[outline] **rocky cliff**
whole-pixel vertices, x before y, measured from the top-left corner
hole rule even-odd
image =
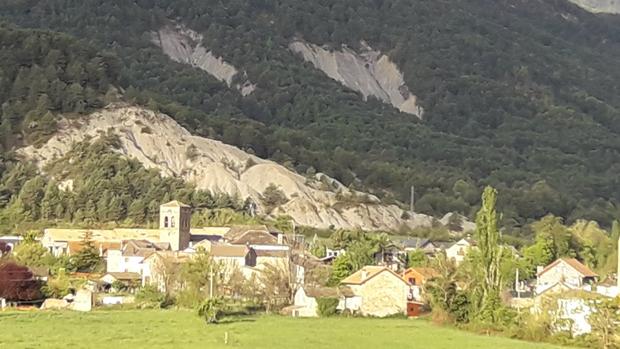
[[[174,61],[190,65],[205,71],[221,81],[226,83],[229,87],[233,86],[235,76],[238,74],[238,70],[232,65],[224,61],[221,57],[217,57],[203,46],[203,36],[192,30],[179,25],[171,26],[162,27],[159,31],[152,33],[152,42],[161,48],[164,53]],[[249,95],[255,90],[256,86],[246,79],[244,81],[236,84],[234,86],[243,96]]]
[[[620,0],[568,0],[571,2],[591,12],[595,13],[599,13],[620,14]]]
[[[375,196],[350,190],[326,175],[320,174],[312,178],[306,178],[280,165],[246,153],[235,147],[213,140],[192,135],[168,116],[138,107],[116,105],[101,110],[80,121],[61,120],[57,133],[45,144],[38,148],[32,146],[20,149],[18,153],[27,158],[35,160],[41,167],[69,151],[74,143],[109,132],[118,136],[122,145],[120,150],[124,155],[139,160],[145,167],[159,169],[163,175],[179,177],[196,184],[198,188],[235,195],[243,199],[250,197],[264,214],[267,210],[261,202],[262,194],[270,184],[274,184],[286,195],[286,202],[272,209],[271,214],[288,214],[300,225],[327,228],[331,226],[338,228],[362,228],[368,230],[395,230],[405,226],[412,227],[432,225],[433,217],[404,211],[395,205],[385,205]]]
[[[363,51],[359,53],[349,48],[343,46],[340,51],[334,51],[309,43],[301,41],[294,41],[289,46],[290,50],[302,56],[304,60],[310,62],[318,69],[322,71],[331,78],[352,89],[361,93],[365,101],[369,96],[373,96],[395,107],[403,112],[415,115],[421,118],[423,113],[422,108],[418,105],[416,96],[411,93],[405,82],[402,74],[395,63],[386,55],[379,52],[362,42]]]

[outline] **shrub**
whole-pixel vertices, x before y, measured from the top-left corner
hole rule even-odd
[[[317,312],[320,317],[327,317],[336,315],[337,311],[337,307],[339,302],[339,298],[329,297],[323,297],[321,298],[317,298]]]
[[[146,286],[141,288],[136,295],[136,303],[142,308],[164,308],[171,305],[171,299],[161,292],[154,286]]]
[[[198,310],[198,315],[203,318],[204,318],[207,324],[213,324],[217,323],[223,314],[224,306],[225,306],[223,300],[219,298],[211,298],[204,301]]]

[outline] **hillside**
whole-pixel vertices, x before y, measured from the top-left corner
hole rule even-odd
[[[585,9],[594,13],[601,13],[620,14],[620,1],[616,0],[569,0],[572,2],[584,8]]]
[[[394,205],[384,205],[374,196],[350,190],[319,172],[312,178],[305,178],[271,161],[267,161],[220,142],[192,135],[168,116],[137,107],[111,106],[80,120],[61,119],[58,124],[58,131],[44,144],[39,147],[30,146],[18,150],[18,154],[37,163],[41,168],[68,155],[76,144],[88,140],[94,141],[103,135],[116,137],[118,144],[116,148],[122,155],[140,162],[144,167],[155,170],[167,177],[180,178],[202,190],[217,194],[223,193],[242,201],[251,200],[257,207],[259,214],[290,215],[298,225],[320,228],[361,228],[367,230],[398,230],[403,227],[431,226],[433,217],[406,212]],[[264,194],[270,185],[275,185],[284,195],[283,201],[270,208],[265,202]],[[65,174],[61,173],[54,179],[60,183],[70,183],[77,179],[71,173]]]
[[[499,189],[504,225],[517,228],[550,212],[571,222],[578,218],[594,219],[606,225],[619,214],[620,189],[617,179],[620,161],[620,68],[616,62],[620,51],[620,22],[613,16],[597,16],[565,0],[534,1],[510,0],[487,1],[415,0],[304,2],[251,1],[144,0],[129,2],[13,0],[0,4],[0,17],[19,26],[41,28],[68,33],[120,57],[119,85],[129,99],[166,113],[193,134],[219,140],[265,159],[270,159],[307,176],[320,171],[349,187],[368,192],[386,200],[408,201],[410,186],[416,185],[416,211],[438,216],[455,210],[471,217],[479,202],[480,188],[490,183]],[[303,42],[327,57],[344,55],[362,63],[371,51],[398,70],[389,88],[381,88],[372,64],[358,64],[353,78],[341,79],[290,49],[297,42]],[[186,28],[196,33],[179,38],[189,50],[179,57],[170,53],[160,39],[167,28]],[[411,100],[423,111],[421,120],[394,103],[393,96]],[[338,76],[352,75],[338,67]]]

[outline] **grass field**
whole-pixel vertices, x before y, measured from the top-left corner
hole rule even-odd
[[[0,348],[18,349],[35,348],[48,349],[52,348],[137,349],[177,348],[181,349],[242,348],[270,349],[275,348],[310,348],[314,349],[331,348],[404,348],[441,349],[457,348],[496,349],[509,348],[528,349],[559,348],[549,345],[523,342],[497,337],[478,336],[470,333],[447,328],[437,327],[423,320],[342,318],[314,319],[302,319],[272,316],[242,318],[216,325],[207,325],[192,312],[186,311],[97,311],[90,313],[62,312],[0,312]],[[228,345],[224,343],[225,333],[228,333]]]

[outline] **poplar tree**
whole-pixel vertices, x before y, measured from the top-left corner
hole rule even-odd
[[[501,268],[502,248],[500,245],[500,236],[497,223],[498,219],[496,208],[497,190],[489,186],[485,188],[482,197],[482,206],[478,212],[476,218],[476,238],[479,251],[479,262],[482,269],[482,279],[480,283],[480,292],[477,301],[479,308],[478,315],[482,321],[496,321],[496,311],[501,305],[500,294],[502,282]]]

